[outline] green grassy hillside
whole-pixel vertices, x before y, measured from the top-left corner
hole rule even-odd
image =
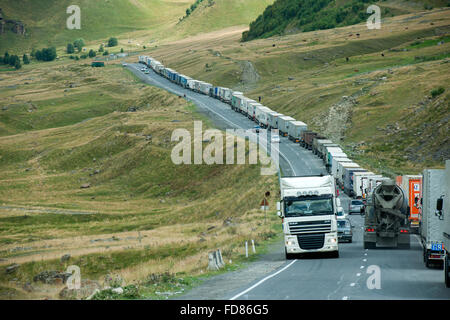
[[[428,9],[450,5],[450,1],[444,0],[436,0],[414,1],[410,4],[408,0],[401,4],[395,1],[343,0],[338,1],[328,0],[276,0],[273,5],[268,6],[258,18],[250,24],[250,30],[243,32],[243,40],[246,41],[258,38],[265,38],[286,33],[304,32],[316,30],[328,29],[360,23],[368,19],[369,15],[366,11],[368,6],[374,4],[381,6],[381,18],[390,17],[395,15],[408,13],[416,11],[418,6],[422,6],[420,10]]]
[[[130,32],[149,30],[172,25],[178,21],[178,17],[182,16],[189,1],[165,0],[120,0],[98,1],[81,0],[76,3],[81,8],[81,30],[69,30],[66,26],[66,21],[69,16],[66,12],[66,8],[74,3],[73,1],[65,0],[44,0],[38,1],[24,0],[22,1],[1,1],[0,5],[7,19],[22,20],[26,24],[27,33],[25,37],[18,36],[11,32],[1,36],[0,50],[9,49],[13,50],[50,45],[63,45],[77,38],[81,37],[87,40],[93,40],[102,39]]]
[[[291,116],[307,123],[312,130],[318,130],[343,146],[345,151],[365,167],[390,176],[398,174],[418,173],[427,167],[442,167],[444,160],[450,157],[448,117],[450,112],[449,101],[450,16],[448,7],[385,18],[381,30],[368,30],[364,24],[256,40],[242,43],[238,33],[212,41],[199,39],[159,47],[148,51],[149,55],[165,60],[168,65],[176,70],[211,83],[231,87],[254,99],[262,98],[263,104],[274,110]],[[247,72],[258,73],[259,81],[248,82]],[[243,61],[248,61],[253,66],[252,70],[243,68]]]
[[[40,1],[26,0],[21,1],[1,0],[0,7],[3,11],[5,18],[24,21],[27,31],[25,36],[19,36],[10,31],[0,36],[0,52],[7,51],[21,53],[34,47],[38,48],[46,46],[63,46],[80,37],[88,41],[96,40],[105,42],[110,37],[115,36],[122,40],[121,46],[127,45],[128,41],[148,46],[155,41],[166,41],[170,39],[179,39],[189,35],[216,30],[232,26],[244,26],[257,17],[273,0],[215,0],[211,6],[207,6],[206,2],[198,7],[192,15],[180,22],[187,9],[194,1],[190,0],[122,0],[96,1],[82,0],[77,3],[81,10],[81,30],[69,30],[66,26],[66,21],[69,16],[66,12],[66,8],[74,3],[68,0],[44,0]]]

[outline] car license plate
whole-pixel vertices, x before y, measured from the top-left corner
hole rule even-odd
[[[435,243],[431,245],[431,250],[434,251],[442,251],[442,244],[440,243]]]

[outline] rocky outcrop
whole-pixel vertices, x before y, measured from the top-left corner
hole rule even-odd
[[[17,34],[21,35],[25,35],[26,30],[23,22],[16,20],[8,20],[4,18],[4,15],[2,10],[0,7],[0,34],[2,34],[9,30]]]

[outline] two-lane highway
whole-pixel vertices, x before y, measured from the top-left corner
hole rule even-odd
[[[208,279],[204,285],[206,289],[196,288],[186,295],[189,299],[259,299],[263,300],[274,299],[335,299],[339,300],[358,299],[450,299],[450,289],[445,288],[442,269],[429,269],[425,267],[422,258],[422,248],[417,236],[413,235],[411,239],[411,250],[379,249],[369,250],[363,249],[363,217],[353,214],[350,218],[353,227],[353,243],[340,243],[340,258],[334,258],[315,255],[311,255],[295,260],[285,260],[281,243],[267,259],[267,272],[249,281],[244,278],[232,281],[223,275]],[[139,77],[142,81],[161,88],[190,100],[197,106],[199,111],[207,115],[219,129],[252,129],[255,124],[244,116],[231,110],[230,106],[213,98],[184,89],[151,71],[148,75],[140,71],[143,65],[130,64],[126,67]],[[281,170],[285,176],[293,175],[298,176],[326,173],[322,161],[311,153],[285,138],[281,138],[279,146]],[[349,197],[340,195],[344,209],[348,208]],[[223,289],[223,285],[232,282],[234,286]],[[244,273],[236,272],[238,277]],[[219,286],[217,290],[212,289]]]

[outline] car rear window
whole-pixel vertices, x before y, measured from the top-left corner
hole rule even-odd
[[[352,205],[363,205],[363,202],[359,200],[352,200]]]

